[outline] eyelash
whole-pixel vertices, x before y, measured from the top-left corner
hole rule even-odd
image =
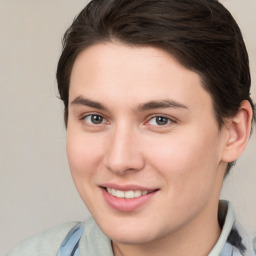
[[[150,126],[162,128],[168,127],[168,126],[176,123],[176,121],[167,116],[163,115],[154,115],[147,119],[147,121],[143,124]],[[101,115],[92,113],[92,114],[85,115],[79,119],[83,121],[86,125],[94,127],[104,125],[110,123]],[[102,119],[102,122],[98,123],[99,124],[92,123],[92,117],[96,117]],[[168,122],[167,123],[162,125],[161,124],[157,124],[157,118],[161,118]],[[151,122],[154,118],[155,119],[154,124],[150,124],[150,120]],[[90,121],[86,121],[87,118],[90,118]]]
[[[95,113],[91,113],[93,114],[89,114],[84,116],[79,120],[81,120],[87,124],[87,125],[92,126],[97,126],[107,123],[107,121],[104,117],[101,117],[103,116]],[[91,123],[85,120],[88,118],[92,119],[92,117],[96,117],[100,118],[104,121],[105,120],[106,122],[102,123],[102,122],[98,124],[93,124],[91,121]]]
[[[156,115],[151,117],[150,117],[146,123],[148,125],[156,126],[160,127],[164,127],[163,128],[168,126],[176,122],[172,119],[166,116],[162,115]],[[157,118],[159,118],[163,119],[167,122],[166,124],[162,124],[162,125],[158,123],[156,122],[158,122]],[[151,122],[154,118],[155,119],[154,123],[156,124],[150,124],[150,120]]]

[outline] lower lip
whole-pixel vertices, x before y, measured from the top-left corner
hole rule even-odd
[[[129,199],[125,198],[119,198],[114,196],[109,193],[103,188],[102,187],[103,196],[108,204],[113,208],[119,211],[125,212],[129,212],[133,211],[137,209],[149,201],[157,192],[157,191],[149,193],[149,194],[134,198]]]

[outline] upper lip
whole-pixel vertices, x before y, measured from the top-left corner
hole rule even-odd
[[[121,185],[119,184],[107,183],[105,184],[101,184],[100,187],[107,188],[108,188],[124,191],[137,191],[135,190],[144,191],[151,191],[158,190],[157,188],[147,187],[138,185],[128,184]]]

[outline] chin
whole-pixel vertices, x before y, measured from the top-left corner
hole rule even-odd
[[[126,244],[145,244],[150,242],[154,240],[154,237],[150,237],[147,231],[147,235],[146,232],[142,233],[142,234],[137,232],[129,233],[129,235],[126,231],[124,235],[124,233],[120,233],[110,234],[108,236],[111,240],[117,243]]]
[[[102,231],[113,241],[117,243],[126,244],[145,244],[153,241],[161,237],[161,233],[159,235],[156,229],[152,224],[150,226],[149,224],[143,225],[142,223],[138,224],[136,223],[132,224],[127,223],[127,225],[121,224],[123,225],[102,225]]]

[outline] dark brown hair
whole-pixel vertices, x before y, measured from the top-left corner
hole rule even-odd
[[[69,85],[72,68],[77,55],[85,48],[96,43],[116,41],[130,45],[148,45],[160,48],[171,54],[185,67],[198,73],[201,77],[203,86],[211,95],[216,118],[220,128],[226,117],[231,117],[236,114],[243,100],[248,100],[254,112],[254,105],[250,97],[250,90],[251,82],[248,56],[241,32],[233,17],[222,4],[215,0],[93,0],[80,12],[64,35],[63,44],[63,50],[57,67],[57,79],[60,97],[64,101],[65,111],[65,121],[67,125],[68,115]],[[227,169],[230,169],[233,163],[229,163]]]

